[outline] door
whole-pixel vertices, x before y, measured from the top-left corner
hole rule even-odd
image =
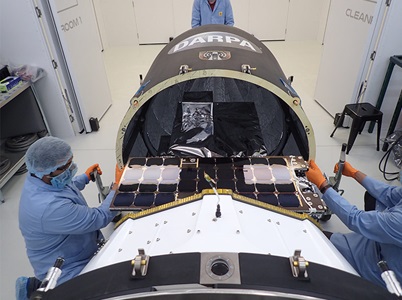
[[[368,0],[338,0],[336,1],[331,1],[322,57],[317,80],[315,94],[315,100],[320,103],[329,114],[333,116],[337,113],[341,113],[345,105],[356,101],[353,95],[355,84],[358,77],[359,68],[366,51],[366,46],[369,36],[369,31],[372,21],[373,23],[376,3]]]
[[[177,0],[173,1],[173,17],[174,27],[175,37],[188,30],[191,29],[192,8],[193,2],[192,0]]]
[[[173,18],[173,5],[172,0],[133,0],[134,6],[135,16],[137,24],[139,44],[151,44],[168,43],[170,37],[173,37],[175,33]]]
[[[363,87],[363,92],[361,96],[361,101],[368,102],[376,105],[390,60],[390,57],[396,55],[402,55],[402,39],[399,38],[402,25],[402,19],[399,14],[402,10],[402,1],[391,1],[390,5],[388,8],[385,0],[380,0],[377,6],[378,19],[374,27],[372,27],[370,33],[371,37],[370,44],[367,48],[367,54],[362,64],[361,71],[356,82],[354,95],[357,97],[360,86],[364,86],[364,81],[367,80],[367,86],[365,90]],[[402,68],[395,66],[390,79],[381,108],[383,115],[383,129],[387,130],[390,123],[401,92],[402,74]],[[375,60],[371,61],[370,55],[375,51]],[[402,123],[402,117],[401,117],[396,127],[399,128]]]
[[[102,54],[103,50],[102,43],[97,25],[93,2],[86,0],[47,0],[54,22],[55,29],[59,38],[61,52],[65,59],[67,71],[65,74],[70,78],[74,90],[69,92],[74,93],[76,97],[72,97],[76,102],[76,109],[82,120],[86,132],[92,131],[89,121],[90,117],[97,118],[100,120],[112,103],[111,96]]]
[[[232,10],[233,10],[234,22],[234,26],[243,30],[247,32],[249,32],[249,16],[250,4],[250,0],[231,0]]]
[[[289,1],[279,0],[250,0],[250,6],[248,18],[249,18],[249,32],[262,41],[271,40],[285,40],[289,5]]]

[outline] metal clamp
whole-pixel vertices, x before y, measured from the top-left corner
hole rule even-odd
[[[47,291],[55,288],[57,284],[58,280],[62,273],[61,268],[64,263],[65,259],[62,257],[58,257],[55,262],[53,266],[48,271],[46,276],[43,280],[40,286],[37,290],[38,291],[43,292],[47,292]]]
[[[302,280],[309,280],[307,269],[308,265],[309,265],[308,261],[305,260],[303,256],[299,255],[301,254],[301,250],[295,250],[293,256],[289,257],[290,264],[292,273],[294,277],[299,279]]]
[[[381,271],[381,276],[384,281],[389,292],[396,295],[401,298],[402,295],[402,289],[400,284],[393,271],[389,269],[387,264],[386,261],[380,260],[377,264]]]
[[[179,69],[179,74],[181,75],[187,73],[192,70],[188,65],[181,65]]]
[[[257,69],[256,68],[252,68],[251,66],[247,64],[243,64],[241,67],[242,72],[244,73],[251,74],[252,69],[253,71]]]
[[[137,278],[143,277],[146,276],[149,263],[149,255],[145,255],[145,253],[144,249],[138,249],[138,254],[131,262],[132,267],[133,265],[132,277]]]

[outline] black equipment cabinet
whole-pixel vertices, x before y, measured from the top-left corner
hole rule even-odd
[[[0,201],[4,202],[5,200],[1,190],[10,178],[23,167],[25,160],[25,153],[31,143],[48,134],[48,128],[35,93],[34,87],[28,82],[22,82],[5,93],[0,93]]]

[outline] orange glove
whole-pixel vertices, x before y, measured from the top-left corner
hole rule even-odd
[[[120,182],[124,169],[124,166],[121,170],[118,165],[119,164],[116,164],[115,171],[115,184],[117,184],[117,186]]]
[[[100,164],[95,164],[91,166],[85,171],[85,173],[90,181],[91,179],[92,181],[91,174],[91,173],[95,171],[96,169],[99,175],[100,174],[101,176],[102,172],[100,168],[99,165]]]
[[[320,189],[322,186],[326,181],[325,177],[324,176],[319,168],[316,164],[314,160],[310,160],[309,165],[309,169],[306,173],[306,175],[309,181],[310,181],[313,183]]]
[[[354,178],[356,174],[358,171],[357,169],[353,168],[351,164],[347,162],[345,162],[344,165],[342,172],[343,175],[345,176]],[[339,168],[338,163],[334,166],[334,173],[337,173]]]

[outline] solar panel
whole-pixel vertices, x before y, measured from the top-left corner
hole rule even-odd
[[[312,209],[324,210],[321,199],[310,191],[305,192],[299,188],[298,176],[304,172],[306,164],[302,158],[282,157],[204,158],[153,157],[147,158],[130,158],[128,163],[125,167],[118,190],[111,204],[111,210],[138,210],[158,206],[201,193],[204,190],[212,190],[210,185],[204,177],[204,173],[208,174],[219,192],[231,193],[234,197],[238,195],[265,203],[300,212],[308,212]]]

